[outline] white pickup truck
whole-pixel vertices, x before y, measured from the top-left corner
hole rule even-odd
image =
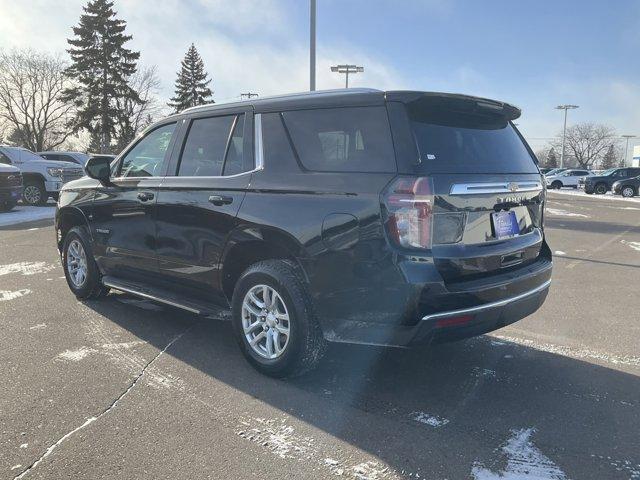
[[[31,205],[44,205],[50,196],[57,200],[59,191],[64,183],[80,178],[85,174],[83,168],[76,164],[69,162],[47,160],[25,148],[0,145],[0,163],[13,165],[19,168],[22,173],[24,187],[22,197],[24,203]]]

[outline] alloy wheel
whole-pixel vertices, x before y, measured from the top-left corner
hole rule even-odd
[[[23,192],[23,196],[27,203],[32,204],[36,204],[40,202],[42,194],[41,189],[34,185],[29,185],[24,188]]]
[[[632,187],[624,187],[622,190],[622,196],[627,198],[635,196],[634,195],[634,191]]]
[[[256,285],[247,292],[244,298],[242,306],[242,326],[245,337],[254,352],[266,359],[276,359],[284,353],[289,343],[290,335],[290,323],[288,309],[279,293],[273,288],[267,285]]]
[[[73,239],[69,245],[67,251],[67,269],[71,281],[76,288],[81,288],[87,280],[87,260],[85,251],[80,241]]]

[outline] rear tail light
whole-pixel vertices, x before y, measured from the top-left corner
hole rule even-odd
[[[428,177],[398,177],[390,184],[385,191],[382,198],[385,226],[391,241],[404,248],[430,249],[432,244],[433,205],[434,201],[432,179]]]

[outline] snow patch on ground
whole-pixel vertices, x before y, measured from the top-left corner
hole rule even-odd
[[[473,367],[473,372],[474,376],[478,377],[482,377],[495,378],[497,373],[493,370],[484,368],[477,367]]]
[[[6,226],[46,219],[53,219],[55,214],[55,206],[39,207],[25,206],[19,205],[9,212],[3,212],[0,216],[0,226]]]
[[[578,359],[586,359],[599,361],[607,363],[625,365],[629,366],[640,367],[640,357],[627,355],[618,355],[601,352],[585,348],[578,348],[541,342],[515,337],[500,335],[490,335],[494,338],[506,341],[537,350]]]
[[[351,472],[356,479],[363,480],[377,480],[381,479],[386,478],[388,471],[388,467],[384,467],[377,463],[372,461],[357,464],[351,468]]]
[[[628,246],[633,249],[637,251],[640,251],[640,242],[637,242],[622,240],[621,243]]]
[[[41,261],[39,262],[21,262],[10,264],[0,265],[0,276],[18,273],[26,276],[48,272],[56,268],[56,265]]]
[[[567,478],[564,472],[551,460],[542,453],[533,443],[531,438],[536,429],[529,428],[518,430],[511,430],[512,435],[501,449],[502,453],[507,457],[507,465],[503,471],[496,473],[486,468],[480,463],[476,462],[471,473],[474,479],[481,480],[563,480]]]
[[[41,330],[46,328],[47,326],[47,325],[43,323],[41,324],[37,324],[28,328],[31,330]]]
[[[551,215],[558,216],[572,217],[589,218],[589,216],[587,215],[577,213],[569,212],[565,210],[546,207],[545,212]]]
[[[554,196],[555,194],[575,196],[591,199],[595,201],[609,200],[616,201],[632,203],[640,203],[640,198],[636,197],[630,198],[625,198],[619,195],[614,195],[610,192],[608,192],[604,195],[587,194],[582,190],[548,190],[547,192],[550,196]]]
[[[558,250],[554,252],[554,255],[558,255],[561,256],[566,255],[566,252]]]
[[[16,291],[12,291],[0,290],[0,302],[5,301],[7,301],[22,297],[31,293],[31,290],[27,289],[21,289]]]
[[[69,361],[74,361],[76,362],[82,360],[90,354],[95,352],[95,349],[94,349],[84,346],[76,350],[67,350],[59,354],[58,357],[59,359]]]
[[[102,345],[102,348],[106,350],[123,349],[130,349],[136,346],[141,345],[145,343],[144,341],[130,341],[132,342],[112,343],[106,343]]]
[[[286,424],[284,419],[274,419],[257,418],[243,422],[248,428],[237,431],[237,435],[269,449],[272,453],[281,458],[299,458],[309,459],[314,455],[315,451],[313,443],[313,439],[297,435],[293,427]]]
[[[448,419],[426,413],[426,412],[419,411],[411,413],[411,417],[414,421],[428,425],[432,427],[437,428],[441,427],[449,423]]]

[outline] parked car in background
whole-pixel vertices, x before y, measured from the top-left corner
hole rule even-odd
[[[276,376],[296,375],[314,366],[322,356],[327,341],[393,346],[417,345],[478,335],[514,322],[535,312],[544,302],[551,282],[552,256],[545,239],[543,216],[546,195],[533,153],[511,122],[520,116],[520,109],[502,102],[463,95],[421,92],[352,89],[291,95],[191,108],[153,124],[113,163],[98,156],[88,160],[86,177],[63,186],[54,223],[68,287],[79,299],[98,298],[112,288],[205,315],[229,310],[238,345],[249,362],[263,373]]]
[[[551,170],[544,174],[545,176],[558,174],[568,169],[569,168],[555,168]]]
[[[25,148],[0,145],[0,162],[18,167],[22,173],[24,187],[22,197],[23,202],[29,205],[44,205],[50,197],[57,199],[59,190],[66,182],[80,178],[84,175],[84,169],[75,163],[47,160]]]
[[[605,194],[606,192],[611,190],[614,183],[620,180],[625,180],[640,175],[640,167],[624,167],[620,168],[613,168],[605,171],[598,175],[594,175],[584,178],[584,189],[586,194]]]
[[[552,170],[554,169],[551,168],[540,168],[540,172],[544,175],[545,175]]]
[[[80,152],[68,151],[46,151],[44,152],[38,152],[38,155],[48,160],[60,161],[64,161],[78,164],[84,167],[84,166],[91,155],[84,153]]]
[[[13,166],[0,163],[0,211],[8,211],[14,208],[21,196],[23,187],[22,182],[22,175],[19,169]]]
[[[639,194],[640,184],[640,176],[633,177],[623,180],[619,180],[613,183],[612,188],[612,192],[617,195],[621,195],[627,198],[633,197]]]
[[[583,169],[568,169],[552,175],[547,174],[545,178],[548,188],[555,189],[566,187],[578,188],[578,180],[583,177],[590,175],[590,171]]]

